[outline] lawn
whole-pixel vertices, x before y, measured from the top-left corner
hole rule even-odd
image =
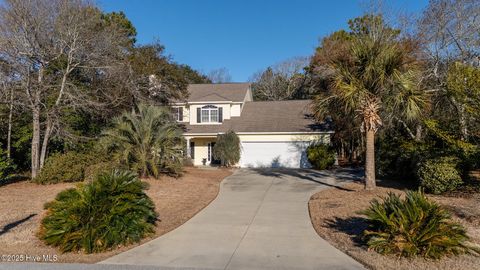
[[[7,255],[27,255],[31,256],[58,255],[58,262],[94,263],[137,246],[138,244],[128,246],[115,250],[98,254],[68,253],[63,254],[54,248],[44,245],[36,236],[40,221],[44,213],[43,207],[44,203],[53,199],[57,193],[67,188],[76,186],[72,183],[63,183],[51,185],[39,185],[29,182],[19,182],[0,187],[0,243],[0,254]],[[184,176],[178,179],[164,176],[159,179],[143,179],[151,185],[147,193],[154,201],[159,218],[154,236],[142,240],[143,243],[171,231],[184,223],[205,207],[218,195],[220,182],[233,172],[227,169],[209,170],[190,168],[186,168]]]
[[[383,256],[373,251],[368,251],[359,236],[366,227],[365,219],[356,212],[366,209],[373,198],[386,196],[388,192],[403,194],[404,187],[395,182],[383,181],[375,191],[368,192],[363,190],[363,184],[353,183],[345,185],[343,189],[331,189],[314,194],[309,203],[309,209],[314,227],[318,234],[336,247],[371,269],[446,269],[451,270],[480,269],[480,258],[466,255],[446,258],[436,261],[427,260],[420,258],[410,259],[400,258],[393,256]],[[467,230],[472,242],[480,244],[480,193],[464,196],[429,196],[452,212],[455,220],[463,224]]]

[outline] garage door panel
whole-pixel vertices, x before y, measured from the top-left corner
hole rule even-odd
[[[308,142],[242,142],[242,151],[240,163],[240,167],[269,167],[278,168],[282,167],[293,168],[308,168],[310,165],[307,160],[305,150],[308,145]]]

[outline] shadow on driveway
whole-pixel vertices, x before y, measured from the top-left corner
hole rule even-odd
[[[305,180],[324,185],[330,187],[345,191],[351,192],[355,190],[350,189],[334,184],[328,182],[328,178],[334,178],[336,183],[349,182],[361,182],[363,177],[363,170],[357,169],[345,168],[341,168],[332,170],[318,171],[310,169],[299,169],[277,168],[252,168],[251,170],[263,176],[275,177],[276,178],[291,177],[295,177],[300,179]]]

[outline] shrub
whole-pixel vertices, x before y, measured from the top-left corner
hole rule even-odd
[[[68,189],[59,193],[53,201],[46,204],[47,214],[41,223],[39,236],[45,243],[60,248],[61,252],[82,251],[88,253],[99,252],[114,248],[120,245],[126,245],[140,240],[154,231],[154,224],[157,218],[152,200],[143,192],[147,187],[147,183],[141,182],[132,172],[115,170],[109,173],[101,174],[92,182],[88,184],[81,184],[76,188]]]
[[[418,169],[417,174],[419,181],[420,186],[424,188],[426,192],[436,194],[440,194],[444,192],[454,190],[463,183],[460,175],[456,168],[457,162],[455,158],[451,157],[441,157],[443,158],[430,159],[423,162]]]
[[[90,182],[94,180],[97,175],[113,171],[115,169],[121,168],[122,169],[126,169],[116,162],[114,161],[101,161],[96,163],[95,163],[88,166],[84,169],[84,180]]]
[[[310,145],[307,149],[307,157],[309,161],[315,169],[323,170],[328,168],[332,166],[335,162],[335,153],[334,149],[330,146],[323,144],[312,144],[314,145]]]
[[[186,167],[192,167],[194,166],[194,162],[193,162],[192,158],[188,157],[184,157],[183,160],[183,166]]]
[[[7,158],[6,152],[5,154],[2,148],[0,143],[0,184],[5,181],[6,181],[7,177],[15,170],[15,167],[11,160],[12,159]]]
[[[161,173],[171,174],[176,176],[181,173],[182,168],[184,141],[182,135],[182,130],[176,121],[172,119],[171,112],[167,108],[140,104],[138,107],[138,112],[129,112],[125,113],[120,117],[114,119],[112,128],[103,132],[102,144],[112,153],[120,163],[144,177],[150,176],[159,177]]]
[[[214,158],[221,160],[222,164],[223,165],[228,167],[233,165],[239,162],[240,158],[240,140],[238,136],[235,132],[230,130],[224,134],[217,135],[217,140],[214,146],[213,153]]]
[[[93,163],[93,157],[89,155],[75,152],[71,151],[63,154],[61,153],[57,153],[53,154],[46,160],[45,164],[40,173],[33,181],[40,184],[51,184],[63,182],[76,182],[84,180],[84,171],[87,166]]]
[[[478,249],[468,245],[466,231],[461,225],[452,221],[449,212],[442,208],[434,202],[428,200],[421,191],[409,191],[403,200],[398,195],[391,193],[381,202],[375,199],[370,203],[370,207],[361,213],[367,216],[369,227],[363,234],[370,249],[382,254],[395,254],[406,257],[409,257],[418,255],[423,257],[436,259],[446,255],[453,255],[465,253],[469,253],[478,254]]]
[[[406,140],[402,138],[391,137],[387,137],[378,140],[377,145],[378,145],[377,150],[375,155],[376,159],[376,173],[381,177],[397,179],[402,181],[406,181],[410,184],[418,185],[418,181],[416,179],[416,173],[419,164],[422,159],[428,158],[432,154],[436,154],[431,144],[424,142],[416,142],[412,140]]]

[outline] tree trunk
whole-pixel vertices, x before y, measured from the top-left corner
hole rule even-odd
[[[468,127],[467,122],[465,110],[465,106],[459,102],[453,97],[450,99],[456,108],[458,115],[460,128],[461,138],[463,140],[467,140],[469,135]]]
[[[32,137],[31,158],[31,169],[32,179],[36,177],[38,174],[40,169],[39,164],[40,138],[40,110],[37,106],[37,108],[34,108],[32,112],[33,116],[33,126]]]
[[[32,133],[31,156],[31,170],[32,176],[31,174],[32,179],[37,176],[40,170],[40,126],[41,106],[40,108],[41,102],[41,89],[43,81],[43,67],[39,67],[38,76],[37,80],[38,84],[35,90],[33,95],[32,108],[32,122],[33,128]]]
[[[371,130],[367,130],[366,135],[366,148],[365,171],[365,189],[368,190],[372,190],[376,187],[375,172],[375,147],[374,143],[375,135],[375,131],[370,129]]]
[[[40,161],[40,169],[42,169],[44,165],[46,157],[47,150],[48,144],[52,129],[52,123],[50,119],[48,117],[47,119],[46,126],[43,140],[41,148]]]
[[[12,125],[13,107],[13,87],[11,88],[10,97],[9,111],[8,122],[7,141],[7,158],[11,159],[11,137]],[[6,88],[5,85],[4,87]]]
[[[419,123],[416,127],[415,141],[420,142],[422,139],[422,127]]]

